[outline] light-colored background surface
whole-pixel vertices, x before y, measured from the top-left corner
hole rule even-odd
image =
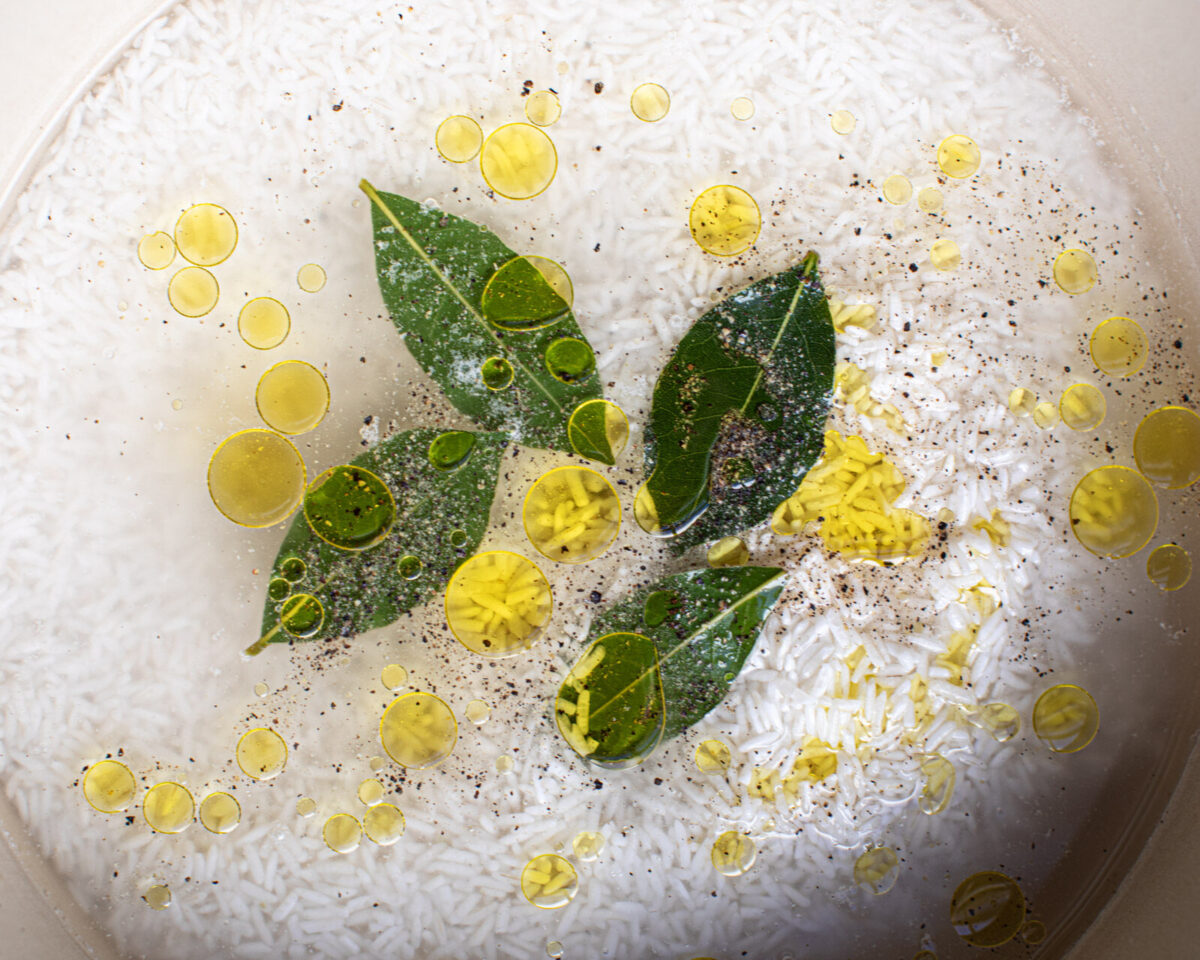
[[[1200,258],[1200,168],[1194,160],[1200,150],[1200,60],[1193,55],[1200,37],[1200,14],[1193,0],[1144,0],[1133,16],[1121,0],[1061,0],[1049,5],[1023,0],[983,0],[983,5],[1013,22],[1031,24],[1024,36],[1055,62],[1074,65],[1066,79],[1080,100],[1120,119],[1133,146],[1159,181],[1155,190],[1179,225],[1190,249],[1176,252],[1176,268],[1195,272]],[[164,4],[163,0],[58,0],[38,5],[6,0],[0,6],[0,87],[6,94],[0,113],[0,223],[27,160],[53,132],[63,106],[105,69],[121,43]],[[1150,845],[1104,914],[1074,952],[1074,960],[1110,960],[1148,953],[1167,960],[1194,957],[1200,937],[1200,914],[1194,908],[1200,885],[1194,866],[1200,859],[1200,766],[1193,760]],[[0,847],[0,872],[6,893],[0,899],[0,956],[30,958],[79,956],[72,940],[95,943],[86,955],[107,955],[94,926],[67,902],[52,910],[39,891],[56,891],[56,882],[21,836],[10,836]],[[14,823],[11,811],[0,810],[0,821]]]

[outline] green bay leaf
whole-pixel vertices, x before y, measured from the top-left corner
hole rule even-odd
[[[656,535],[673,537],[679,549],[748,529],[768,518],[776,506],[793,493],[820,454],[833,388],[836,348],[833,324],[817,268],[817,254],[811,253],[797,266],[743,288],[700,317],[680,342],[656,383],[646,432],[645,463],[648,479],[639,494],[636,510],[640,525]]]
[[[348,637],[394,622],[400,615],[441,593],[455,568],[477,549],[487,527],[501,458],[509,439],[503,433],[474,433],[468,446],[462,432],[419,429],[397,433],[355,458],[350,465],[383,480],[394,501],[395,518],[383,539],[364,549],[340,549],[314,533],[302,510],[294,519],[275,557],[264,606],[260,639],[246,651],[257,654],[270,643]],[[441,437],[468,451],[449,469],[430,458]],[[304,597],[315,598],[321,614],[316,617],[313,603]]]
[[[574,750],[593,762],[616,769],[643,761],[660,742],[673,738],[705,716],[725,697],[755,644],[764,621],[778,599],[787,576],[781,568],[745,566],[691,571],[663,578],[610,606],[596,617],[589,632],[589,644],[560,687],[554,708],[559,731]]]
[[[587,343],[571,311],[538,270],[528,266],[492,232],[471,221],[396,194],[377,191],[364,180],[360,186],[371,200],[377,275],[384,303],[413,356],[439,385],[455,407],[487,429],[508,431],[520,444],[568,451],[567,420],[581,402],[603,395],[593,362],[580,376],[560,379],[547,367],[546,351],[565,336]],[[492,322],[485,318],[483,296],[490,279],[504,266],[499,294],[494,285],[488,297],[497,303]],[[486,367],[492,387],[483,381]]]

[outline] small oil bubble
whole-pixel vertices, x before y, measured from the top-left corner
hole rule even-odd
[[[357,791],[357,796],[360,802],[369,807],[374,806],[382,802],[385,791],[384,785],[378,780],[373,778],[367,778],[360,782]]]
[[[533,857],[523,868],[520,881],[522,893],[531,904],[542,909],[556,909],[567,905],[575,896],[578,891],[578,876],[573,866],[564,858],[556,854],[544,854]]]
[[[558,96],[551,90],[540,90],[531,94],[526,98],[524,111],[529,122],[541,127],[552,125],[561,117],[562,109]]]
[[[748,835],[735,830],[730,830],[722,833],[715,839],[710,852],[710,859],[717,872],[728,877],[738,877],[749,871],[756,861],[757,849],[753,839]]]
[[[886,847],[875,847],[867,850],[858,857],[853,868],[854,882],[874,895],[884,895],[893,888],[898,878],[899,858],[893,849]]]
[[[709,775],[724,775],[728,770],[731,763],[731,750],[724,742],[714,739],[707,739],[697,745],[694,755],[694,759],[696,766],[700,772]]]
[[[511,363],[504,357],[494,356],[485,360],[480,369],[480,377],[485,386],[490,390],[497,391],[503,390],[510,386],[514,377],[514,369]]]
[[[1032,718],[1034,733],[1056,753],[1073,753],[1082,750],[1092,742],[1099,728],[1099,711],[1095,701],[1086,690],[1074,684],[1059,684],[1050,688],[1040,695],[1035,704]]]
[[[350,551],[365,550],[383,541],[391,530],[396,516],[396,505],[388,486],[374,473],[360,466],[349,464],[329,468],[313,481],[304,495],[304,514],[309,526],[318,537],[338,549]]]
[[[448,539],[452,548],[459,550],[463,549],[467,544],[469,537],[466,531],[460,528],[455,528],[450,534]]]
[[[843,109],[839,109],[831,114],[830,119],[831,128],[837,135],[846,136],[853,132],[856,126],[856,118],[849,110]]]
[[[202,267],[214,266],[223,262],[233,253],[239,237],[235,219],[223,208],[213,203],[200,203],[192,206],[182,213],[175,226],[175,244],[182,256],[190,262]]]
[[[605,839],[599,832],[582,831],[573,838],[572,849],[575,856],[582,862],[592,862],[598,858],[605,845]]]
[[[397,562],[397,572],[401,578],[409,581],[416,580],[421,574],[423,567],[423,562],[417,557],[411,554],[402,556]]]
[[[1090,337],[1089,348],[1093,363],[1103,372],[1116,377],[1126,378],[1138,372],[1144,364],[1148,354],[1148,339],[1140,324],[1130,318],[1115,316],[1107,319],[1098,325]]]
[[[761,212],[754,198],[742,188],[725,183],[707,188],[697,196],[689,212],[689,229],[694,240],[705,252],[718,256],[735,256],[748,250],[758,238],[761,228]]]
[[[737,97],[731,102],[730,109],[732,116],[739,121],[748,121],[755,115],[755,104],[750,98],[744,97]]]
[[[1044,401],[1035,405],[1032,415],[1033,422],[1040,429],[1050,429],[1058,422],[1058,410],[1055,405],[1049,402]]]
[[[210,459],[207,478],[209,492],[214,504],[221,513],[234,523],[253,528],[269,526],[287,519],[298,507],[303,496],[306,471],[299,453],[289,440],[274,432],[260,429],[249,429],[233,434],[219,445]]]
[[[322,837],[327,846],[336,853],[345,854],[352,852],[358,848],[361,842],[362,826],[357,818],[347,813],[337,813],[328,818],[322,829]]]
[[[295,806],[296,814],[303,819],[307,819],[312,817],[316,813],[317,807],[316,801],[309,797],[301,797],[296,802]]]
[[[242,813],[240,804],[231,794],[224,792],[215,792],[205,797],[199,807],[199,818],[202,825],[210,832],[216,834],[229,834],[239,825]]]
[[[1094,386],[1084,383],[1071,385],[1063,394],[1059,404],[1059,412],[1062,420],[1070,429],[1078,431],[1093,431],[1103,422],[1106,412],[1106,401],[1103,393]]]
[[[956,242],[942,237],[933,243],[930,250],[930,256],[933,266],[940,271],[950,271],[956,269],[961,264],[961,252]]]
[[[330,405],[330,391],[324,375],[313,365],[299,360],[287,360],[274,365],[262,374],[257,385],[255,399],[259,414],[268,426],[284,435],[298,435],[316,428],[325,417]]]
[[[273,578],[269,583],[267,593],[270,600],[277,602],[284,600],[290,593],[292,588],[291,584],[285,579],[281,578]]]
[[[619,406],[607,400],[593,399],[584,401],[572,413],[568,423],[568,438],[574,451],[579,455],[612,465],[626,447],[630,432],[628,417]]]
[[[469,460],[476,444],[476,435],[468,431],[448,431],[440,434],[431,441],[428,450],[428,458],[431,464],[439,470],[448,471],[459,468]]]
[[[633,114],[640,120],[650,123],[661,121],[668,114],[670,106],[670,97],[668,91],[660,84],[649,82],[638,85],[631,94],[630,105]]]
[[[495,766],[498,773],[503,774],[511,772],[515,765],[512,757],[507,755],[499,755],[495,762]]]
[[[1141,474],[1124,466],[1104,466],[1091,471],[1080,480],[1072,494],[1069,507],[1069,518],[1072,531],[1083,546],[1096,555],[1115,559],[1131,556],[1144,547],[1153,536],[1158,522],[1158,505],[1154,490]]]
[[[170,834],[180,833],[190,826],[195,817],[195,805],[193,797],[186,787],[178,783],[167,781],[156,784],[149,789],[143,799],[142,808],[144,819],[155,832]]]
[[[145,267],[152,270],[161,270],[166,268],[174,261],[176,254],[176,248],[173,238],[164,231],[156,231],[142,237],[138,244],[137,251],[138,258]]]
[[[213,310],[219,300],[219,286],[215,277],[206,268],[195,266],[189,266],[181,269],[172,276],[168,286],[168,299],[170,304],[180,315],[190,318],[198,318],[206,315]]]
[[[1188,487],[1200,479],[1200,416],[1190,409],[1179,406],[1165,406],[1153,411],[1144,418],[1136,431],[1133,444],[1134,456],[1139,470],[1152,484],[1172,490]]]
[[[490,717],[491,712],[491,708],[485,701],[478,699],[473,699],[467,703],[464,712],[467,719],[472,723],[480,727],[487,722]]]
[[[1002,743],[1007,742],[1017,736],[1020,731],[1021,725],[1020,715],[1016,709],[1007,703],[995,702],[984,705],[977,713],[976,717],[980,726],[984,729],[998,742]]]
[[[405,817],[400,809],[393,804],[386,802],[381,802],[369,808],[362,820],[363,833],[375,844],[381,846],[389,846],[397,842],[404,835],[406,824]]]
[[[299,557],[289,557],[280,564],[280,573],[282,577],[292,583],[296,583],[302,579],[307,571],[307,567],[305,561]]]
[[[885,179],[882,186],[882,195],[887,202],[894,205],[903,205],[908,203],[912,197],[913,190],[908,178],[900,174],[892,174]]]
[[[240,737],[236,750],[236,762],[243,773],[254,780],[270,780],[282,773],[286,766],[288,755],[286,743],[278,733],[268,728],[260,727],[251,729]]]
[[[567,316],[573,303],[573,284],[565,269],[556,261],[536,255],[525,255],[508,260],[490,276],[481,296],[480,309],[485,319],[494,325],[506,330],[531,331],[553,324]]]
[[[1092,256],[1085,250],[1073,248],[1062,251],[1056,258],[1053,265],[1053,274],[1056,284],[1065,292],[1072,295],[1080,295],[1090,290],[1098,280],[1098,269]]]
[[[1036,395],[1030,390],[1017,387],[1010,392],[1007,403],[1010,410],[1019,416],[1031,416],[1037,404]]]
[[[391,691],[398,689],[406,684],[408,679],[408,675],[406,669],[398,664],[392,663],[386,665],[381,672],[381,681],[386,688]]]
[[[317,293],[323,289],[327,281],[327,273],[321,265],[314,263],[308,263],[301,266],[297,273],[297,282],[300,289],[307,293]]]
[[[955,134],[944,139],[939,146],[937,152],[937,162],[939,167],[948,177],[959,179],[970,177],[978,170],[981,162],[981,151],[973,140],[963,135]]]
[[[1013,879],[999,872],[985,871],[970,876],[957,887],[951,899],[949,914],[950,920],[959,936],[975,947],[990,948],[1001,946],[1014,938],[1025,922],[1026,914],[1026,901],[1020,887]]]
[[[156,884],[149,887],[141,897],[154,910],[159,911],[167,909],[172,904],[172,894],[168,886],[164,884]]]
[[[457,741],[457,724],[452,711],[441,699],[431,693],[420,691],[402,695],[393,701],[384,711],[380,724],[381,742],[387,754],[397,763],[406,768],[423,769],[434,766],[450,755]]]
[[[936,187],[929,186],[920,190],[917,196],[917,203],[918,207],[922,212],[929,213],[936,213],[942,208],[944,200],[942,192]]]
[[[448,161],[455,163],[464,163],[473,159],[479,154],[483,140],[482,130],[479,125],[473,118],[462,115],[455,115],[447,118],[440,123],[435,134],[435,146],[441,156]]]
[[[1026,921],[1019,931],[1019,937],[1026,943],[1032,945],[1036,945],[1041,943],[1046,939],[1047,931],[1045,924],[1038,920],[1031,919]]]
[[[553,142],[540,127],[527,123],[509,123],[498,128],[484,141],[480,154],[480,166],[484,179],[492,190],[508,199],[521,200],[534,198],[548,188],[557,171],[558,159]]]
[[[745,565],[749,560],[749,549],[741,537],[729,536],[718,541],[709,548],[706,559],[711,567],[725,567]]]
[[[254,692],[257,697],[261,698],[266,697],[270,690],[269,685],[261,680],[254,685]]]
[[[91,765],[84,776],[82,786],[85,799],[98,812],[112,814],[125,811],[133,801],[136,791],[136,781],[132,773],[125,764],[117,760],[105,759]]]
[[[621,519],[620,501],[612,484],[596,471],[584,467],[565,466],[548,471],[531,486],[525,498],[522,515],[525,531],[535,549],[549,559],[566,563],[582,563],[599,557],[611,546],[619,531]]]
[[[935,815],[944,811],[948,806],[952,798],[956,783],[956,772],[952,763],[939,754],[934,754],[922,760],[920,768],[926,782],[918,799],[918,808],[927,815]]]
[[[1181,589],[1190,579],[1192,568],[1190,557],[1186,550],[1174,543],[1157,546],[1147,557],[1147,577],[1164,592],[1170,592]]]
[[[552,595],[549,582],[537,565],[522,556],[506,551],[488,551],[471,557],[456,570],[450,581],[445,594],[445,613],[452,633],[468,649],[490,658],[509,656],[529,648],[543,633],[552,611]]]
[[[547,956],[553,960],[559,960],[563,957],[564,949],[563,944],[559,941],[555,940],[547,941],[546,950]]]
[[[171,404],[172,410],[177,412],[182,409],[183,405],[183,401],[177,398],[172,400]]]
[[[595,353],[587,342],[573,337],[562,337],[551,341],[544,352],[544,360],[547,370],[555,379],[568,384],[580,382],[590,376],[595,369],[596,363]]]
[[[280,626],[286,634],[297,639],[307,639],[316,635],[324,624],[324,609],[319,599],[309,594],[300,593],[291,595],[283,604],[280,610]]]

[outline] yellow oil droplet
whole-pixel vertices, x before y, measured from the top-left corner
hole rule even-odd
[[[408,675],[406,670],[403,666],[396,664],[388,664],[381,670],[381,681],[386,688],[393,691],[404,685],[407,681]]]
[[[262,374],[256,389],[255,400],[259,414],[270,428],[287,435],[298,435],[314,429],[323,419],[329,407],[330,391],[324,375],[313,365],[300,360],[288,360],[275,364]]]
[[[238,332],[245,343],[253,348],[261,350],[271,349],[282,343],[290,331],[290,316],[285,306],[276,299],[269,297],[258,297],[247,302],[240,311],[238,318]]]
[[[307,819],[311,817],[316,813],[317,807],[316,801],[309,797],[301,797],[296,802],[295,808],[298,816],[302,818]]]
[[[153,910],[165,910],[172,904],[172,894],[168,886],[164,884],[156,884],[147,888],[142,898]]]
[[[382,801],[385,791],[384,785],[379,780],[372,778],[368,778],[361,781],[357,790],[357,797],[365,806],[374,806]]]
[[[552,611],[552,595],[549,583],[539,568],[528,559],[507,551],[491,551],[475,555],[461,565],[451,578],[445,594],[445,610],[448,623],[456,638],[470,650],[490,658],[505,657],[529,648],[543,633]]]
[[[604,553],[616,538],[621,522],[620,502],[611,483],[596,471],[584,467],[564,466],[545,473],[527,491],[522,514],[525,531],[536,550],[547,558],[564,563],[581,563],[594,559]]]
[[[195,813],[195,804],[191,793],[183,785],[170,781],[155,784],[147,791],[142,803],[143,816],[150,827],[157,832],[167,834],[177,834],[188,828],[193,821]]]
[[[1044,401],[1036,404],[1032,413],[1032,420],[1039,429],[1050,429],[1058,422],[1058,411],[1054,404]]]
[[[393,701],[384,712],[380,724],[380,738],[386,753],[397,763],[407,768],[422,769],[434,766],[450,755],[457,741],[457,725],[452,711],[441,699],[431,693],[420,691],[402,695]]]
[[[731,750],[723,741],[713,739],[703,741],[697,745],[694,756],[696,766],[703,774],[723,774],[729,769],[731,762]]]
[[[652,123],[662,120],[669,113],[670,103],[670,97],[668,91],[659,84],[650,82],[638,85],[631,94],[630,104],[633,114],[640,120]]]
[[[559,960],[563,957],[564,949],[563,944],[559,941],[555,940],[547,941],[546,950],[547,956],[553,960]]]
[[[210,267],[224,262],[234,251],[238,238],[238,231],[235,219],[223,208],[213,203],[200,203],[192,206],[182,213],[175,226],[175,244],[180,254],[188,261],[202,267]]]
[[[377,773],[383,770],[387,763],[386,759],[384,757],[376,755],[369,759],[368,764],[371,770]]]
[[[345,854],[352,852],[360,846],[362,832],[362,825],[356,817],[346,813],[339,813],[333,815],[326,820],[322,830],[322,837],[327,846],[336,853]]]
[[[885,179],[882,186],[882,195],[887,202],[894,205],[903,205],[909,202],[913,193],[911,183],[908,178],[900,174],[892,174]]]
[[[944,811],[948,806],[952,798],[956,783],[956,770],[951,762],[939,754],[934,754],[922,760],[920,767],[926,782],[918,799],[918,805],[921,811],[928,815],[935,815]]]
[[[1080,295],[1090,290],[1098,280],[1098,269],[1092,256],[1085,250],[1073,248],[1062,251],[1056,258],[1053,265],[1053,274],[1056,284],[1065,292],[1072,295]]]
[[[1092,333],[1089,343],[1090,354],[1096,367],[1109,375],[1123,378],[1131,376],[1141,369],[1148,355],[1148,339],[1140,324],[1130,318],[1114,316],[1100,323]]]
[[[793,805],[798,802],[802,785],[809,783],[817,783],[834,774],[837,769],[837,754],[828,743],[814,736],[805,738],[801,751],[793,763],[790,773],[782,778],[780,786],[789,803]]]
[[[956,242],[950,239],[940,238],[931,245],[930,256],[933,266],[940,271],[950,271],[956,269],[961,264],[961,252]]]
[[[582,831],[573,838],[572,847],[575,856],[582,862],[592,862],[598,858],[605,844],[605,839],[600,833],[589,831]]]
[[[1004,743],[1014,738],[1020,732],[1021,722],[1019,713],[1015,708],[1008,704],[1000,702],[985,704],[972,718],[998,742]]]
[[[1073,753],[1082,750],[1092,742],[1099,728],[1099,709],[1094,699],[1084,688],[1071,684],[1059,684],[1050,688],[1040,695],[1034,706],[1032,721],[1034,733],[1056,753]]]
[[[568,314],[573,303],[573,284],[565,268],[554,260],[536,255],[525,255],[508,260],[491,274],[481,294],[480,309],[485,319],[504,330],[531,331],[559,322]]]
[[[254,692],[256,696],[261,698],[266,696],[270,690],[269,686],[264,682],[260,681],[254,685]]]
[[[711,567],[719,567],[740,566],[749,562],[749,549],[741,538],[734,536],[729,536],[721,539],[711,546],[707,553],[707,561]]]
[[[748,121],[755,115],[755,105],[752,100],[746,97],[737,97],[731,103],[730,109],[733,117],[739,121]]]
[[[613,465],[626,447],[630,435],[629,421],[623,410],[616,404],[606,400],[594,399],[584,401],[573,411],[568,422],[568,438],[574,451],[579,455]]]
[[[235,797],[225,792],[215,792],[205,797],[199,808],[199,818],[202,825],[209,831],[215,834],[226,834],[231,832],[239,825],[241,817],[241,806]]]
[[[1037,404],[1036,394],[1025,388],[1017,387],[1010,392],[1007,403],[1010,410],[1019,416],[1031,416]]]
[[[173,262],[176,255],[176,248],[173,238],[164,231],[156,231],[142,237],[138,243],[137,254],[139,261],[147,268],[153,270],[163,270]]]
[[[905,432],[905,424],[902,414],[894,404],[881,402],[874,399],[871,393],[871,374],[852,363],[843,362],[837,364],[835,371],[835,387],[838,398],[851,405],[862,415],[881,420],[892,430],[898,433]]]
[[[533,857],[523,868],[520,881],[523,896],[534,906],[545,909],[556,909],[567,905],[575,896],[578,891],[578,876],[573,866],[564,858],[556,854],[544,854]]]
[[[741,876],[751,869],[757,858],[757,848],[752,838],[748,835],[735,830],[722,832],[715,840],[711,849],[710,858],[714,868],[721,874],[728,877]]]
[[[133,801],[136,791],[136,781],[132,773],[125,764],[117,760],[105,759],[90,766],[84,776],[82,787],[85,799],[98,812],[109,814],[125,811]]]
[[[268,780],[277,777],[285,768],[288,755],[286,743],[278,733],[268,728],[261,727],[248,730],[239,740],[236,750],[236,760],[239,767],[245,775],[255,780]]]
[[[362,823],[363,831],[370,840],[380,846],[391,846],[403,836],[406,825],[405,818],[401,810],[391,803],[381,802],[371,807],[364,816]]]
[[[515,765],[511,756],[505,755],[499,755],[495,762],[495,766],[498,773],[504,774],[512,771]]]
[[[1026,916],[1026,900],[1017,882],[1000,872],[984,871],[970,876],[957,887],[951,899],[949,914],[950,921],[958,935],[974,947],[989,948],[1000,946],[1012,940],[1023,926]]]
[[[392,529],[396,516],[395,500],[387,484],[371,470],[352,464],[346,464],[327,469],[310,484],[303,497],[305,518],[311,530],[321,539],[340,550],[353,551],[366,550],[382,542]]]
[[[829,302],[831,317],[836,332],[842,332],[852,326],[864,329],[871,329],[876,325],[878,318],[877,308],[873,305],[864,303],[848,304],[834,297],[830,297]]]
[[[757,203],[749,193],[737,186],[722,184],[711,187],[698,194],[689,212],[689,229],[694,240],[705,252],[718,256],[735,256],[748,250],[757,239],[761,229],[761,214]]]
[[[533,93],[528,96],[525,103],[525,114],[530,123],[540,126],[548,126],[553,124],[561,117],[562,109],[558,96],[551,90],[541,90]]]
[[[303,497],[306,474],[304,464],[297,450],[287,439],[269,430],[250,429],[233,434],[220,444],[210,459],[207,479],[210,495],[216,508],[231,521],[246,527],[266,527],[280,522],[295,512]]]
[[[1106,401],[1103,393],[1091,384],[1079,383],[1071,386],[1063,393],[1059,405],[1059,412],[1062,420],[1070,429],[1078,431],[1090,431],[1095,429],[1103,422],[1106,412]]]
[[[929,186],[920,190],[917,197],[918,208],[923,212],[930,213],[936,213],[942,208],[944,200],[942,192],[936,187]]]
[[[1143,419],[1136,432],[1133,446],[1135,459],[1139,470],[1152,484],[1169,489],[1182,489],[1200,480],[1200,416],[1190,409],[1179,406],[1166,406],[1153,411]]]
[[[196,266],[189,266],[181,269],[172,276],[168,286],[168,299],[172,307],[182,316],[193,318],[205,316],[213,310],[219,300],[219,286],[214,276],[206,269]]]
[[[473,699],[467,703],[464,712],[468,720],[477,726],[481,726],[487,722],[490,717],[491,709],[489,705],[484,701],[480,699]]]
[[[836,134],[844,136],[852,133],[856,125],[856,118],[849,110],[843,109],[839,109],[831,114],[830,119],[831,127]]]
[[[1155,532],[1158,520],[1158,504],[1153,489],[1143,476],[1130,468],[1119,466],[1106,466],[1091,471],[1080,480],[1071,496],[1069,516],[1072,531],[1083,546],[1091,552],[1103,557],[1120,558],[1131,556],[1147,544]]]
[[[484,141],[480,154],[481,171],[489,187],[502,196],[516,200],[530,199],[539,195],[549,187],[557,170],[558,158],[553,142],[541,128],[527,123],[511,123],[499,127]]]
[[[482,131],[479,125],[473,118],[461,115],[455,115],[447,118],[440,123],[435,134],[435,146],[441,156],[448,161],[455,163],[466,163],[479,154],[483,139]]]
[[[899,859],[895,851],[887,847],[873,847],[865,851],[856,859],[853,869],[854,882],[874,895],[883,895],[892,889],[898,877]]]
[[[960,179],[969,177],[977,171],[981,162],[981,153],[977,144],[970,138],[964,135],[956,134],[943,139],[937,150],[937,163],[942,172],[951,178]]]
[[[323,267],[315,263],[307,263],[300,267],[297,274],[297,282],[300,289],[307,293],[316,293],[323,289],[327,281],[327,274]]]
[[[1175,544],[1163,544],[1151,551],[1147,559],[1147,577],[1165,592],[1171,592],[1182,588],[1190,579],[1192,568],[1190,557],[1186,550]]]
[[[1045,924],[1038,920],[1031,919],[1025,922],[1019,931],[1020,938],[1026,943],[1032,945],[1036,945],[1041,943],[1046,939],[1047,931]]]

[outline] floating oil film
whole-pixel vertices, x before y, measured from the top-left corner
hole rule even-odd
[[[1188,552],[1177,544],[1163,544],[1151,551],[1147,559],[1147,577],[1164,592],[1171,592],[1181,589],[1189,581],[1192,570],[1192,563]]]
[[[542,854],[531,859],[522,870],[520,881],[522,894],[532,905],[544,909],[556,909],[567,905],[576,895],[579,886],[577,871],[566,859],[556,854]]]
[[[260,378],[255,393],[256,407],[267,426],[285,435],[298,435],[314,429],[324,419],[330,404],[330,391],[324,375],[313,365],[300,360],[287,360],[271,366]]]
[[[1011,878],[996,871],[983,871],[968,877],[955,890],[950,903],[949,918],[957,934],[974,947],[991,948],[1001,946],[1014,938],[1024,925],[1026,914],[1026,901],[1019,885]]]
[[[895,885],[899,872],[899,858],[895,851],[888,847],[879,846],[866,850],[856,859],[853,870],[855,884],[875,895],[882,895],[890,891]]]
[[[343,854],[352,852],[360,846],[362,832],[362,825],[356,817],[345,813],[339,813],[333,815],[326,820],[322,830],[322,837],[327,846],[336,853]]]
[[[1071,684],[1058,684],[1046,690],[1035,703],[1032,720],[1034,732],[1052,751],[1059,753],[1073,753],[1083,749],[1091,743],[1097,733],[1099,725],[1099,710],[1093,697],[1081,687]]]
[[[290,441],[272,430],[250,429],[232,435],[220,444],[210,459],[207,478],[210,495],[216,508],[231,521],[247,527],[264,527],[278,523],[290,516],[299,505],[303,496],[306,471],[299,453]]]
[[[397,763],[406,768],[421,769],[435,766],[451,754],[457,740],[457,724],[452,711],[441,699],[431,693],[421,691],[405,694],[395,699],[384,711],[380,724],[381,742],[388,755]]]
[[[531,486],[525,498],[522,515],[525,531],[534,547],[545,557],[559,562],[578,563],[592,560],[604,553],[615,539],[620,527],[621,512],[619,499],[611,483],[598,473],[585,467],[565,466],[547,472]]]
[[[541,128],[529,123],[511,123],[499,127],[484,142],[480,151],[480,166],[484,179],[492,190],[504,197],[516,200],[530,199],[544,192],[552,181],[557,170],[558,158],[553,142]]]
[[[494,325],[504,330],[525,331],[539,329],[561,320],[569,314],[573,303],[573,285],[565,269],[554,260],[536,255],[526,255],[511,259],[498,268],[488,279],[481,296],[480,308],[484,318]]]
[[[122,812],[127,809],[132,802],[136,793],[136,781],[133,774],[125,764],[117,760],[105,759],[91,765],[84,775],[82,786],[85,799],[93,808],[102,813],[110,814]]]
[[[599,399],[583,401],[572,413],[568,422],[568,438],[573,450],[581,456],[611,465],[615,463],[628,442],[630,431],[628,418],[620,407],[610,401]]]
[[[969,177],[978,171],[981,161],[981,153],[977,144],[969,137],[959,134],[955,134],[943,139],[937,150],[937,163],[942,172],[951,178],[960,179]]]
[[[489,551],[472,556],[456,570],[448,585],[445,596],[446,618],[453,634],[469,650],[490,658],[509,656],[529,648],[543,633],[552,613],[552,596],[549,582],[537,565],[522,556],[506,551]]]
[[[215,834],[226,834],[231,832],[239,825],[241,818],[241,806],[235,797],[225,792],[215,792],[206,796],[199,806],[199,820],[206,830]]]
[[[396,515],[395,501],[387,485],[373,472],[362,467],[349,464],[329,468],[313,481],[304,497],[304,515],[311,529],[320,538],[336,548],[349,551],[365,550],[380,543],[392,529]]]
[[[1083,546],[1098,556],[1117,558],[1130,556],[1144,547],[1154,534],[1158,520],[1158,503],[1153,489],[1141,474],[1124,466],[1105,466],[1091,471],[1080,480],[1072,494],[1069,507],[1069,519],[1072,531]]]
[[[756,861],[757,849],[754,840],[747,834],[734,830],[729,830],[718,835],[714,841],[710,853],[710,860],[715,870],[724,876],[731,877],[741,876],[750,870]]]
[[[201,203],[188,208],[179,217],[175,227],[175,244],[179,252],[186,260],[200,267],[210,267],[224,262],[234,251],[238,238],[238,230],[234,218],[221,206],[210,203]]]
[[[468,431],[448,431],[438,435],[432,440],[428,449],[428,459],[435,468],[444,471],[452,471],[464,465],[469,459],[476,443],[476,435]]]
[[[166,268],[174,261],[176,254],[176,249],[174,241],[170,234],[163,231],[156,231],[143,236],[138,244],[137,255],[140,262],[147,268],[153,270],[161,270]]]
[[[1188,487],[1200,478],[1200,417],[1192,410],[1179,406],[1166,406],[1153,411],[1143,419],[1136,432],[1133,445],[1134,455],[1139,471],[1154,485],[1173,490]]]
[[[1072,248],[1063,251],[1057,255],[1053,264],[1053,274],[1056,284],[1065,292],[1072,295],[1080,295],[1087,292],[1095,285],[1099,278],[1098,269],[1092,256],[1085,250],[1078,248]]]
[[[737,186],[722,184],[707,188],[695,198],[689,213],[689,229],[694,240],[705,252],[719,256],[734,256],[748,250],[756,240],[761,228],[761,213],[755,200],[748,192]]]
[[[248,301],[242,308],[238,316],[238,332],[245,343],[255,349],[262,350],[272,349],[283,342],[290,331],[290,315],[286,307],[279,301],[270,297],[258,297]]]
[[[245,775],[255,780],[270,780],[280,775],[286,767],[288,753],[286,744],[278,733],[268,728],[262,727],[249,730],[239,739],[236,750],[236,759],[238,766]]]
[[[174,274],[168,284],[168,301],[176,312],[185,317],[196,318],[205,316],[215,308],[219,298],[219,285],[212,273],[202,267],[189,266],[181,269]]]
[[[195,804],[191,793],[181,784],[168,781],[156,784],[148,790],[142,801],[143,816],[149,826],[156,832],[167,834],[177,834],[188,828],[194,820]]]
[[[660,84],[649,82],[638,85],[632,92],[630,102],[631,112],[640,120],[650,123],[657,122],[666,117],[670,108],[670,97],[668,91]]]
[[[1145,363],[1149,350],[1148,338],[1140,324],[1127,317],[1113,316],[1100,323],[1092,333],[1089,342],[1089,348],[1092,359],[1097,368],[1108,375],[1123,378],[1131,376],[1138,372]]]
[[[456,115],[447,118],[440,123],[435,134],[435,146],[441,156],[448,161],[455,163],[464,163],[473,159],[479,154],[483,140],[482,130],[479,125],[473,118],[461,115]]]

